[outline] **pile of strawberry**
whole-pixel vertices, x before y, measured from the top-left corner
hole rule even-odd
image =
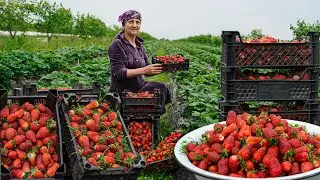
[[[157,148],[150,151],[145,151],[140,154],[145,155],[146,159],[147,159],[147,163],[151,163],[159,161],[172,157],[172,156],[174,149],[176,143],[182,135],[178,132],[173,132],[161,142],[159,143]]]
[[[131,91],[127,92],[127,96],[125,97],[132,98],[150,98],[154,97],[154,94],[147,92],[149,91],[144,91],[136,93],[130,92]]]
[[[196,144],[191,142],[186,145],[186,151],[188,159],[196,166],[204,170],[219,174],[237,177],[260,178],[285,176],[303,173],[314,169],[320,167],[320,135],[309,135],[303,127],[289,125],[287,121],[273,114],[268,115],[264,113],[256,116],[245,113],[238,115],[233,111],[229,111],[227,116],[226,125],[219,123],[215,124],[213,129],[203,134],[202,143]]]
[[[268,75],[256,75],[252,74],[247,77],[249,78],[242,77],[239,75],[237,75],[237,80],[261,80],[259,81],[268,80],[309,80],[309,75],[310,74],[306,73],[301,76],[301,73],[296,75],[290,76],[279,73],[277,73],[272,76]]]
[[[87,161],[94,166],[107,167],[117,168],[122,166],[126,168],[132,166],[136,157],[130,150],[128,147],[127,141],[124,139],[124,135],[121,121],[118,119],[117,114],[109,109],[109,104],[102,102],[100,105],[98,101],[95,100],[84,106],[80,106],[68,111],[69,118],[71,127],[70,127],[73,131],[75,139],[78,144],[79,151],[82,156],[86,157]]]
[[[129,131],[130,137],[132,141],[134,147],[137,152],[138,152],[143,149],[143,150],[150,151],[152,148],[152,124],[148,121],[139,122],[137,121],[131,121],[129,124]]]
[[[11,171],[10,177],[15,178],[36,178],[53,177],[57,169],[60,167],[59,162],[59,157],[56,151],[56,147],[58,146],[58,140],[56,122],[52,119],[54,116],[53,112],[47,107],[42,104],[34,105],[26,101],[21,107],[17,104],[13,104],[9,106],[6,106],[0,111],[0,115],[2,119],[0,134],[0,140],[2,148],[1,151],[2,160],[4,167]]]
[[[179,55],[174,55],[158,56],[153,57],[162,63],[166,64],[169,63],[181,63],[185,62],[185,58],[181,55],[177,54]]]
[[[283,40],[277,41],[278,40],[270,36],[262,36],[264,37],[253,39],[243,40],[244,43],[278,43],[276,42],[283,43],[304,43],[307,41],[305,40],[304,39],[300,41],[295,39],[296,40],[290,40],[292,41],[287,40]],[[238,38],[235,40],[238,42],[240,42],[240,39]]]

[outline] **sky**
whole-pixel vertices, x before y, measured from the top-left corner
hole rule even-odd
[[[127,10],[132,9],[139,11],[142,15],[142,20],[141,31],[147,32],[157,38],[164,38],[172,40],[202,34],[221,35],[221,31],[226,30],[238,31],[242,34],[248,34],[252,29],[257,28],[262,29],[263,33],[280,39],[292,39],[292,32],[290,29],[290,24],[296,24],[298,19],[303,19],[311,23],[320,20],[320,0],[270,0],[266,1],[258,0],[50,0],[51,2],[55,1],[62,4],[65,8],[70,8],[75,15],[77,11],[84,13],[90,13],[100,18],[109,26],[114,24],[121,25],[118,21],[118,16]]]

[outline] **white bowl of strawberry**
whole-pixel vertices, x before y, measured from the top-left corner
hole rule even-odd
[[[234,111],[229,111],[226,121],[205,126],[197,129],[183,136],[177,143],[174,150],[175,157],[180,164],[190,171],[194,173],[197,179],[221,179],[228,180],[253,178],[258,179],[271,180],[313,179],[320,174],[320,143],[320,135],[316,134],[320,132],[320,127],[312,124],[298,121],[281,119],[281,117],[273,114],[268,115],[262,113],[257,116],[246,113],[236,115]]]

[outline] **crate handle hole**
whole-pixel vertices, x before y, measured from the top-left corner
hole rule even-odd
[[[91,164],[89,163],[85,163],[85,167],[89,169],[91,168]]]
[[[64,98],[69,98],[69,94],[64,94],[64,96],[63,94]]]
[[[146,166],[146,162],[144,161],[142,161],[141,164],[142,166]]]

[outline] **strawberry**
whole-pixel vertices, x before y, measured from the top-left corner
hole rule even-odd
[[[82,108],[82,113],[86,116],[92,116],[92,112],[94,111],[88,109],[85,107]]]
[[[39,120],[40,116],[40,111],[37,109],[33,109],[31,112],[31,119],[32,121]]]
[[[308,147],[304,146],[302,146],[300,147],[295,149],[294,152],[296,154],[298,154],[302,152],[307,152],[308,154],[309,150]]]
[[[16,145],[18,145],[24,142],[26,139],[25,135],[18,135],[14,137],[14,141]]]
[[[6,137],[9,141],[10,140],[14,139],[15,136],[17,136],[17,131],[13,128],[8,128],[6,131]]]
[[[214,126],[214,131],[217,133],[221,133],[224,127],[222,124],[218,123],[217,122]]]
[[[49,120],[49,117],[40,117],[39,122],[40,127],[41,126],[45,126],[46,125],[48,120]]]
[[[22,151],[18,149],[16,151],[19,159],[22,160],[26,159],[27,157],[27,156],[26,152]]]
[[[263,134],[266,139],[273,138],[274,138],[278,137],[278,133],[274,130],[270,128],[263,128]]]
[[[32,130],[28,130],[26,133],[26,135],[25,135],[27,139],[31,141],[32,143],[36,143],[37,141],[36,135]]]
[[[30,123],[31,121],[31,116],[30,112],[25,111],[23,116],[22,119],[25,120],[25,121]]]
[[[9,108],[10,107],[6,106],[5,107],[1,109],[0,113],[0,117],[3,118],[7,118],[7,117],[10,113],[9,112]]]
[[[16,152],[17,151],[10,151],[8,154],[8,158],[11,158],[9,159],[15,160],[18,156]]]
[[[218,143],[222,143],[224,140],[224,136],[223,135],[218,133],[218,134],[211,135],[210,137],[210,134],[208,140],[209,144]]]
[[[212,172],[217,173],[218,169],[217,170],[217,165],[213,165],[209,167],[209,172]]]
[[[263,158],[264,157],[267,150],[267,148],[266,147],[262,147],[258,149],[253,155],[253,160],[257,162],[261,162]]]
[[[9,109],[9,113],[12,114],[18,111],[20,108],[18,104],[12,104]]]
[[[32,166],[36,166],[36,159],[37,155],[36,154],[34,151],[30,151],[27,155],[29,161]]]
[[[273,129],[274,127],[272,123],[267,123],[265,126],[265,128],[268,128]]]
[[[305,143],[307,143],[308,138],[308,134],[304,131],[299,131],[297,135],[298,139],[299,139]]]
[[[229,165],[229,168],[231,172],[236,173],[238,170],[240,164],[240,160],[239,159],[236,155],[231,155],[233,156],[230,156],[228,161]]]
[[[282,173],[282,166],[279,162],[277,158],[273,157],[270,159],[269,168],[269,172],[271,177],[280,177]]]
[[[79,145],[83,148],[89,148],[90,147],[89,143],[89,139],[88,136],[82,135],[79,137]]]
[[[95,101],[92,101],[88,104],[86,106],[87,109],[91,110],[97,108],[98,108],[99,104],[97,100],[93,100]]]
[[[313,170],[313,166],[311,162],[303,162],[300,166],[300,168],[302,173]]]
[[[276,127],[280,125],[281,121],[281,117],[279,116],[274,115],[276,114],[270,114],[269,117],[273,126]]]
[[[258,171],[257,174],[258,178],[266,178],[267,176],[267,175],[266,171],[262,170]]]
[[[254,163],[252,161],[248,160],[246,160],[245,163],[245,168],[247,172],[253,170],[254,168]]]
[[[226,137],[230,134],[238,129],[238,126],[234,123],[233,123],[228,126],[224,128],[223,129],[221,133],[223,137]]]
[[[284,154],[285,154],[292,148],[290,143],[289,142],[286,138],[280,137],[279,140],[279,148],[281,153]]]
[[[207,158],[208,156],[208,159],[212,162],[217,163],[220,159],[220,155],[214,151],[210,152],[209,151]]]
[[[308,153],[306,152],[303,152],[299,153],[294,156],[294,160],[297,162],[301,163],[309,161],[308,160]]]
[[[21,168],[23,172],[27,172],[30,171],[30,163],[28,161],[24,161],[22,165],[22,168]]]
[[[44,165],[47,166],[50,164],[52,159],[51,160],[51,155],[49,153],[46,153],[42,154],[42,160]]]
[[[294,148],[298,148],[302,146],[303,145],[301,141],[297,139],[294,138],[289,140],[290,145]]]
[[[110,112],[108,115],[108,119],[110,122],[117,119],[117,115],[116,112]]]
[[[248,137],[252,135],[251,133],[251,129],[250,126],[246,125],[242,126],[239,132],[237,138],[238,136],[238,140],[240,140],[245,137]]]
[[[211,145],[212,152],[213,151],[214,151],[218,153],[219,154],[221,154],[222,150],[222,145],[218,143],[215,143]]]
[[[104,152],[107,148],[107,146],[103,144],[97,144],[94,146],[94,150],[97,152]]]
[[[225,140],[222,145],[227,151],[227,152],[231,152],[232,148],[233,148],[235,139],[234,136],[230,135],[225,139]]]
[[[252,151],[252,145],[248,144],[246,145],[242,148],[240,150],[238,153],[238,156],[245,160],[248,160],[250,158]]]
[[[236,120],[237,116],[235,111],[232,110],[228,112],[226,120],[226,124],[229,125],[233,123],[236,123]]]
[[[47,170],[46,175],[48,177],[53,177],[55,174],[58,168],[59,167],[53,166],[52,166]]]
[[[36,167],[37,168],[33,169],[31,174],[33,178],[44,178],[45,177],[43,173]]]
[[[36,161],[37,165],[37,168],[41,171],[45,170],[46,168],[46,167],[43,162],[42,160],[42,156],[41,155],[37,155]]]
[[[24,116],[24,112],[26,112],[22,109],[19,110],[14,113],[16,115],[17,119],[19,119],[23,117]]]
[[[218,174],[225,175],[227,175],[229,171],[228,170],[228,166],[229,162],[227,158],[224,158],[220,159],[220,160],[217,165],[218,165]]]
[[[22,161],[20,159],[16,159],[14,160],[12,165],[14,166],[12,167],[18,169],[22,167]]]
[[[11,172],[12,177],[19,178],[21,179],[22,178],[25,176],[25,172],[24,172],[20,169],[12,169]]]
[[[191,142],[186,145],[186,150],[187,152],[191,152],[197,145]]]
[[[4,129],[0,130],[0,139],[6,139],[6,131],[7,130]]]
[[[19,147],[20,150],[25,151],[29,150],[33,145],[32,145],[31,141],[27,140],[26,141],[20,144]]]
[[[90,131],[97,131],[97,126],[93,119],[88,119],[90,120],[87,120],[85,124],[86,124],[86,125]]]
[[[207,161],[203,160],[199,163],[198,167],[201,169],[206,170],[208,169],[208,165]]]
[[[8,123],[14,122],[17,118],[15,114],[9,114],[7,117],[7,122],[10,122]]]
[[[78,122],[79,123],[82,119],[83,118],[75,114],[71,116],[71,122]]]
[[[41,127],[37,133],[36,134],[36,138],[41,139],[41,138],[45,138],[45,137],[49,136],[50,133],[47,127]]]
[[[282,164],[282,168],[283,172],[289,173],[290,172],[292,167],[292,163],[288,161],[283,161],[285,162],[282,162],[281,166]]]
[[[246,140],[247,144],[249,144],[253,146],[260,143],[262,140],[262,138],[261,137],[249,136]]]
[[[40,129],[40,125],[38,121],[33,121],[31,122],[30,123],[30,130],[34,131],[32,132],[36,132]]]
[[[21,128],[25,131],[27,131],[29,128],[30,127],[28,122],[22,119],[19,119],[19,124]]]
[[[46,110],[45,106],[41,103],[37,105],[39,110],[41,113],[45,113],[46,111]]]
[[[247,178],[258,178],[258,174],[257,176],[256,172],[252,171],[248,171],[246,175]]]

